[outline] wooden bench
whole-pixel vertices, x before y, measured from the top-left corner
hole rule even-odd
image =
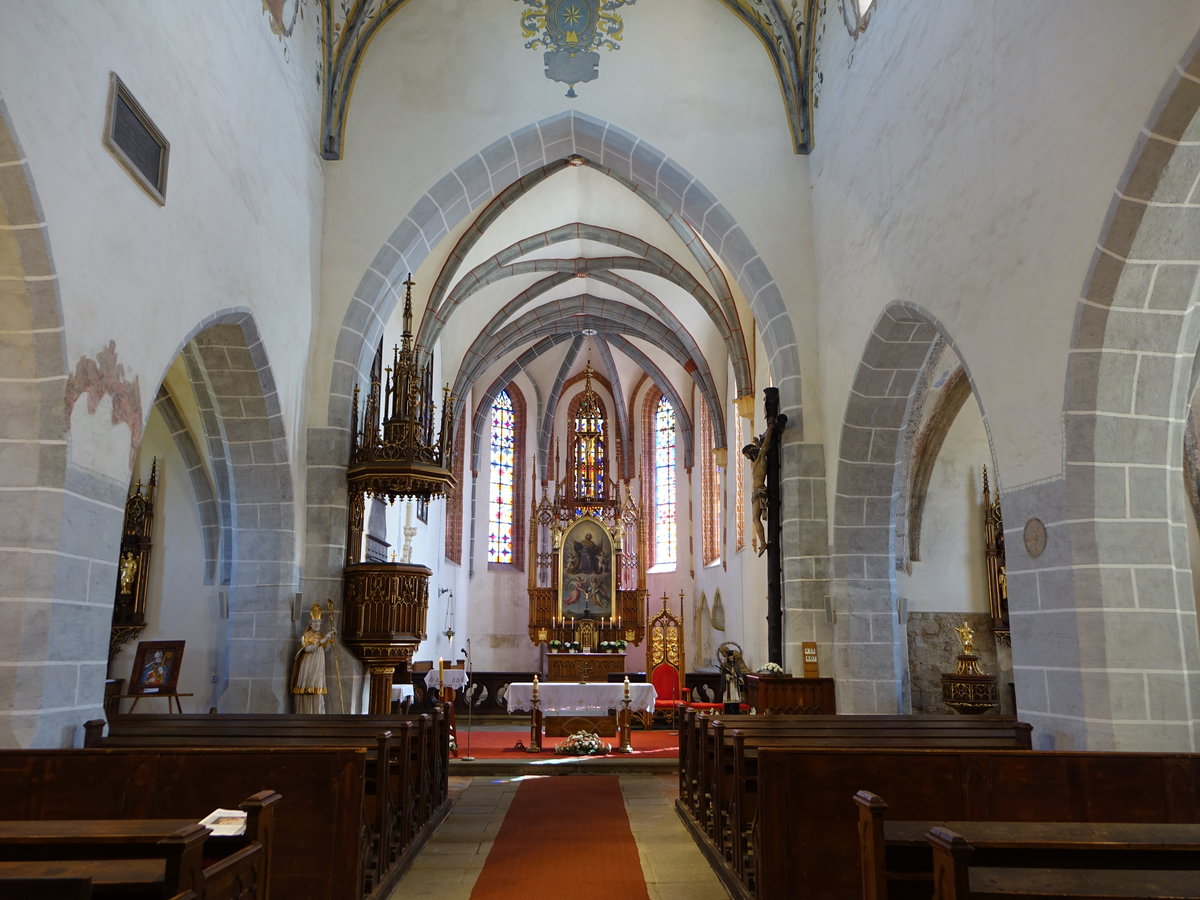
[[[69,861],[156,858],[171,859],[179,846],[169,838],[195,833],[196,823],[185,819],[139,819],[27,820],[0,820],[0,862]],[[167,882],[172,894],[194,889],[208,900],[265,897],[275,830],[274,807],[280,799],[280,794],[267,789],[253,795],[239,805],[246,814],[244,833],[236,837],[205,834],[201,859],[167,863],[166,872],[182,872],[186,877]]]
[[[371,840],[366,810],[366,749],[361,747],[135,748],[64,750],[0,750],[0,819],[145,819],[182,818],[195,822],[228,801],[229,796],[244,796],[268,783],[281,793],[271,851],[269,889],[276,897],[320,897],[332,900],[356,900],[373,894],[384,898],[401,873],[389,870],[390,884],[381,883],[368,891],[363,871]]]
[[[93,895],[91,877],[55,877],[39,874],[30,878],[0,876],[0,895],[7,900],[91,900]],[[171,900],[197,900],[194,892],[189,891]]]
[[[975,852],[971,865],[998,866],[1151,869],[1200,868],[1200,824],[1164,823],[986,822],[943,822],[887,819],[887,802],[870,791],[859,791],[854,798],[857,805],[860,863],[864,900],[901,900],[931,897],[934,883],[934,854],[927,834],[937,826],[968,835]]]
[[[102,734],[104,723],[98,720],[85,724],[85,745],[114,747],[197,746],[364,746],[368,752],[366,805],[370,818],[371,838],[364,869],[368,892],[383,881],[393,866],[406,865],[415,851],[414,845],[428,833],[427,825],[435,815],[444,814],[448,793],[449,730],[442,706],[432,713],[414,716],[370,715],[206,714],[114,716],[108,724],[108,736]]]
[[[718,868],[718,873],[736,897],[860,900],[864,895],[859,867],[857,791],[866,789],[887,798],[890,814],[899,819],[936,821],[1028,821],[1200,823],[1200,755],[1186,754],[956,750],[876,750],[763,746],[758,751],[757,815],[751,825],[753,873],[740,881]]]
[[[316,722],[302,728],[286,723],[271,725],[255,722],[233,722],[228,717],[199,715],[180,725],[137,722],[142,716],[114,716],[108,737],[97,737],[95,723],[88,723],[88,744],[93,747],[117,748],[192,747],[255,747],[314,746],[362,748],[367,752],[363,801],[369,832],[369,842],[364,863],[365,891],[371,891],[392,863],[402,838],[412,834],[409,825],[419,804],[412,794],[410,729],[402,724],[398,735],[389,730],[380,732],[370,726],[338,727]],[[399,832],[393,839],[393,828]]]
[[[118,825],[114,829],[138,840],[124,845],[115,844],[109,834],[89,823],[79,830],[61,823],[35,829],[36,835],[11,834],[12,839],[3,845],[5,859],[0,860],[0,890],[4,889],[4,878],[32,879],[37,877],[86,880],[94,897],[142,897],[166,900],[187,892],[209,900],[262,900],[266,897],[267,857],[263,845],[254,840],[205,864],[206,842],[211,830],[193,822],[163,836],[161,822],[156,830]],[[24,850],[38,858],[25,858]]]
[[[960,717],[866,716],[733,716],[700,717],[689,723],[694,752],[680,767],[688,766],[693,774],[680,779],[692,785],[680,796],[697,827],[705,833],[715,852],[731,865],[740,880],[749,878],[749,823],[753,822],[758,748],[769,745],[828,747],[977,747],[985,749],[1024,749],[1030,746],[1030,726],[1012,719],[975,719]]]
[[[1091,900],[1128,900],[1132,898],[1200,898],[1200,825],[1129,823],[1082,825],[1075,823],[1004,823],[960,823],[972,836],[971,841],[949,826],[933,826],[925,836],[933,856],[932,900],[1000,900],[1025,897],[1076,897]]]
[[[1011,718],[983,717],[887,715],[771,715],[757,716],[735,715],[704,715],[688,710],[681,725],[679,765],[680,794],[698,821],[704,821],[707,790],[713,779],[721,746],[721,737],[734,727],[748,735],[753,729],[768,734],[782,734],[789,730],[802,732],[811,744],[844,745],[846,740],[859,739],[858,743],[874,746],[894,735],[925,735],[941,741],[938,745],[970,746],[1031,748],[1031,726]]]

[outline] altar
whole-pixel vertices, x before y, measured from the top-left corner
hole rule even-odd
[[[603,737],[616,735],[616,717],[613,713],[622,709],[626,685],[622,683],[587,683],[547,682],[538,684],[539,709],[542,714],[546,736],[566,736],[581,730],[593,731]],[[508,712],[530,711],[531,723],[537,720],[532,698],[534,683],[510,683],[506,696]],[[631,712],[653,712],[657,695],[654,686],[648,683],[632,683],[628,685]]]

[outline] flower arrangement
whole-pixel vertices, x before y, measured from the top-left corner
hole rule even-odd
[[[565,741],[558,744],[555,748],[556,754],[580,756],[589,755],[603,755],[611,752],[612,748],[610,744],[602,743],[597,733],[581,731],[571,734]]]
[[[569,641],[564,643],[564,650],[572,652],[580,652],[581,646],[578,641]]]
[[[598,647],[600,651],[604,653],[615,651],[615,642],[604,640],[599,643]]]
[[[768,662],[756,669],[758,674],[773,675],[784,675],[784,670],[780,665],[773,662]]]
[[[613,642],[615,644],[617,652],[626,652],[628,644],[626,640],[622,639],[618,639],[617,641]]]
[[[555,639],[551,639],[548,644],[549,650],[552,652],[559,652],[562,647],[562,641]]]

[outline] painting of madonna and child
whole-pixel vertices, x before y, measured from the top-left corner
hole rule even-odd
[[[615,581],[613,563],[613,541],[607,529],[594,519],[584,518],[575,522],[564,534],[560,554],[559,600],[560,616],[564,618],[612,618],[614,614]]]

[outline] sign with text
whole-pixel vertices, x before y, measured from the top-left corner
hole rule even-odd
[[[803,664],[803,678],[819,678],[819,671],[817,647],[816,642],[802,642]]]

